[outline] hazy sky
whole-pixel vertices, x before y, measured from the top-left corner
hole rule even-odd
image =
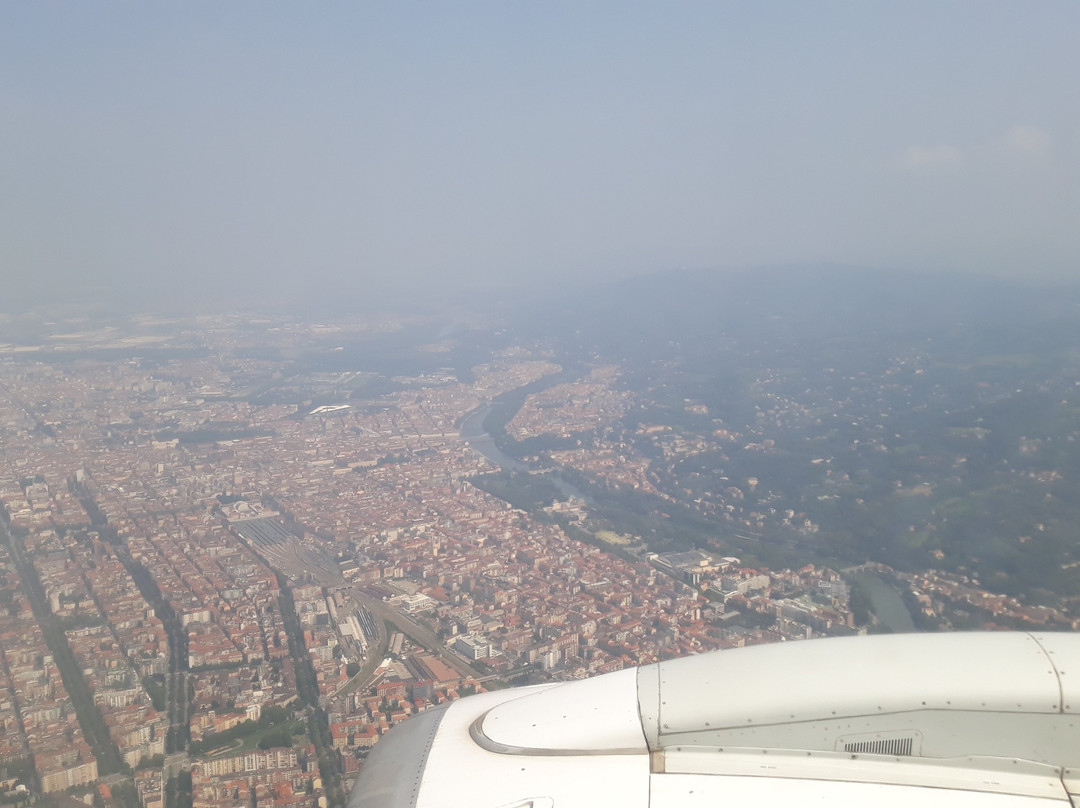
[[[544,2],[438,3],[7,2],[0,4],[0,292],[7,308],[66,292],[187,300],[278,299],[307,294],[334,299],[374,298],[415,289],[455,292],[489,284],[544,286],[672,268],[834,262],[878,267],[1080,275],[1080,2],[1058,2]]]

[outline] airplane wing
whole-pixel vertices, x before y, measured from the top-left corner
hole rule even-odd
[[[1011,633],[894,635],[815,640],[722,651],[626,670],[581,681],[482,694],[430,710],[393,729],[373,750],[351,794],[347,808],[671,808],[828,805],[832,808],[1080,808],[1080,635]]]

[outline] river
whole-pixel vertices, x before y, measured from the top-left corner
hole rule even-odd
[[[505,471],[518,473],[522,472],[543,473],[555,486],[564,497],[576,497],[592,504],[592,499],[560,474],[557,466],[544,469],[534,465],[527,464],[501,451],[496,445],[494,440],[484,428],[484,421],[500,402],[496,401],[473,410],[465,416],[459,431],[461,436],[475,449]],[[570,371],[564,369],[563,371],[544,377],[545,384],[537,389],[543,389],[563,381],[570,375]]]
[[[879,575],[871,572],[861,572],[852,577],[864,587],[870,597],[873,611],[879,622],[884,626],[896,633],[906,633],[918,631],[903,600],[895,588],[886,580]]]
[[[460,431],[461,436],[476,450],[506,471],[521,472],[529,471],[529,466],[499,450],[491,436],[484,429],[484,421],[494,408],[495,404],[488,404],[473,411],[466,416],[462,423]]]

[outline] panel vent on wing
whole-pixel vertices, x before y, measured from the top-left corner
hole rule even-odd
[[[844,751],[849,752],[903,756],[911,756],[913,748],[913,737],[882,740],[849,742],[845,744]]]
[[[911,756],[920,754],[921,741],[921,734],[917,732],[907,731],[852,735],[841,737],[837,742],[837,750],[849,753],[857,753],[896,756]]]

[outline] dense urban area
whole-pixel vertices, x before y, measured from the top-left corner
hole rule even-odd
[[[639,354],[613,330],[571,351],[557,341],[470,320],[451,333],[419,317],[371,316],[316,324],[286,317],[221,317],[6,320],[0,365],[0,796],[7,803],[82,801],[109,808],[210,808],[214,806],[342,806],[367,752],[389,728],[436,704],[488,689],[530,682],[577,679],[676,656],[751,644],[880,631],[1078,627],[1075,472],[1080,469],[1077,357],[999,351],[971,340],[943,349],[926,338],[784,340],[778,331],[708,344],[724,356],[641,341]]]

